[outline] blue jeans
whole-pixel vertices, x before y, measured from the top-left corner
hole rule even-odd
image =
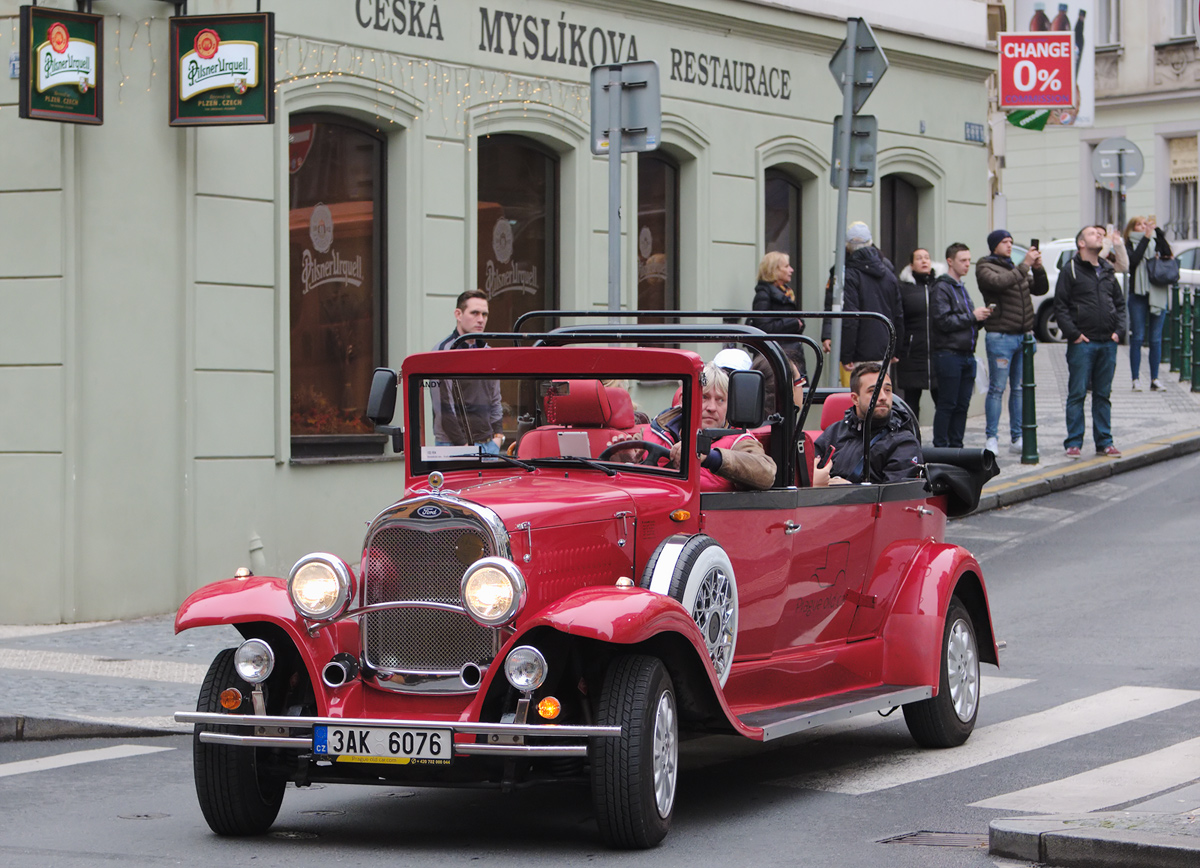
[[[933,446],[962,448],[970,401],[976,374],[975,359],[973,355],[943,350],[934,352],[934,363],[938,384],[938,394],[933,425]]]
[[[1007,383],[1010,391],[1008,407],[1011,441],[1016,442],[1022,438],[1023,386],[1023,334],[989,333],[985,337],[989,374],[989,385],[985,403],[986,421],[985,433],[987,438],[997,437],[1004,391]]]
[[[1158,379],[1161,354],[1162,331],[1165,318],[1162,311],[1155,313],[1150,312],[1149,296],[1134,293],[1129,295],[1127,303],[1130,323],[1129,346],[1131,375],[1133,380],[1139,379],[1142,346],[1145,341],[1149,344],[1149,379]],[[1147,325],[1150,329],[1147,341]]]
[[[1085,428],[1083,406],[1090,382],[1092,397],[1092,421],[1094,441],[1098,452],[1113,443],[1111,428],[1111,387],[1116,365],[1117,343],[1111,340],[1103,342],[1071,343],[1067,348],[1067,362],[1069,374],[1066,416],[1067,437],[1064,441],[1064,448],[1082,447]]]

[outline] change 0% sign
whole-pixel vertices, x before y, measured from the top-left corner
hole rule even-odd
[[[1039,32],[1035,33],[1000,33],[999,72],[1001,108],[1068,107],[1074,105],[1074,86],[1073,77],[1074,41],[1072,32]]]

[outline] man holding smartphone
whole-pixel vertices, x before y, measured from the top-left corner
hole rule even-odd
[[[985,405],[985,448],[997,455],[999,423],[1005,388],[1009,387],[1009,415],[1010,451],[1018,455],[1022,449],[1023,395],[1023,338],[1033,330],[1035,313],[1031,297],[1045,295],[1050,287],[1035,240],[1019,265],[1012,260],[1013,238],[1007,230],[997,229],[987,236],[990,253],[977,262],[976,280],[984,300],[993,313],[984,324],[986,331],[985,343],[989,370],[989,385]]]

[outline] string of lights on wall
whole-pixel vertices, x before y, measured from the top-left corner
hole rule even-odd
[[[373,84],[379,97],[376,104],[376,121],[389,127],[399,125],[403,114],[394,98],[399,94],[424,107],[424,119],[433,125],[428,134],[454,139],[466,134],[468,112],[475,105],[518,106],[526,117],[531,113],[560,111],[584,121],[589,108],[590,85],[442,62],[367,47],[324,41],[295,35],[277,34],[275,43],[276,89],[293,83],[314,82],[316,88],[344,77]],[[133,75],[125,70],[134,49],[144,47],[149,62],[145,91],[150,94],[157,76],[157,61],[152,44],[156,28],[165,25],[166,19],[153,16],[128,20],[116,12],[114,32],[111,63],[115,73],[118,104],[123,106],[126,84],[133,85]],[[19,20],[11,18],[11,50],[18,48]]]

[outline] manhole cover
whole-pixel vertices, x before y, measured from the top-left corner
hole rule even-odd
[[[941,832],[933,831],[918,831],[881,840],[879,843],[885,843],[958,848],[968,848],[987,849],[989,843],[987,834]]]
[[[317,833],[301,831],[277,831],[270,833],[270,836],[275,838],[295,840],[302,840],[315,839],[319,837]]]
[[[120,819],[135,820],[152,820],[166,818],[171,815],[164,813],[138,813],[136,814],[132,814],[118,815]]]

